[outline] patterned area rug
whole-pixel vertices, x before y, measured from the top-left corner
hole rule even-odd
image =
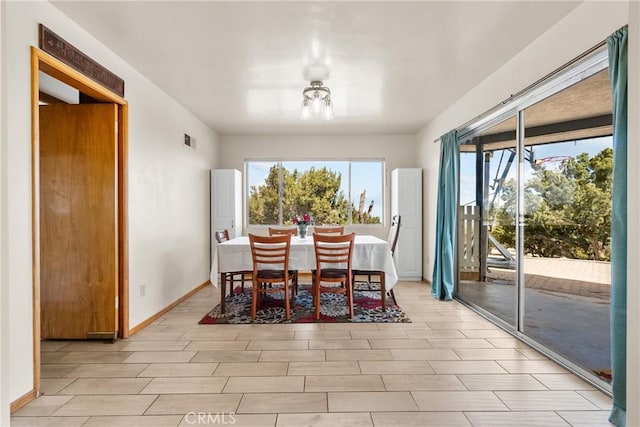
[[[199,323],[204,324],[291,323],[311,323],[315,322],[312,296],[310,292],[310,286],[300,284],[295,300],[291,300],[292,306],[290,320],[285,320],[285,314],[283,293],[262,294],[255,322],[251,318],[251,294],[250,288],[246,288],[244,293],[236,293],[241,290],[237,288],[235,293],[226,297],[226,313],[221,315],[219,304],[206,314]],[[401,308],[393,303],[392,298],[388,297],[386,303],[386,312],[381,309],[380,291],[371,291],[366,283],[356,283],[354,290],[354,318],[349,320],[345,294],[321,293],[321,306],[320,323],[361,322],[406,323],[411,321]]]

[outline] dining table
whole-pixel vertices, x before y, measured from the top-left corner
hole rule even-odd
[[[398,280],[398,276],[389,244],[387,241],[372,235],[356,235],[352,257],[352,269],[373,271],[380,275],[381,289],[391,290]],[[212,284],[221,290],[220,312],[225,313],[226,281],[226,273],[253,270],[253,264],[249,240],[248,236],[240,236],[218,244],[214,252],[210,278]],[[289,258],[289,270],[310,271],[316,269],[315,251],[313,237],[309,235],[304,238],[292,235]],[[382,292],[381,300],[383,309],[386,303],[386,292]]]

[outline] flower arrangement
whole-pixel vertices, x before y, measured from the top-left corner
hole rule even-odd
[[[293,218],[293,224],[298,225],[310,225],[312,220],[311,216],[308,214],[304,214],[302,215],[295,215]]]

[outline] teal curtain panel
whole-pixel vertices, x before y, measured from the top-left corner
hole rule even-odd
[[[613,97],[613,148],[614,152],[612,206],[611,245],[611,333],[613,406],[609,420],[614,424],[621,427],[626,426],[626,362],[627,278],[626,274],[627,260],[627,92],[627,53],[628,27],[625,26],[611,35],[607,40],[609,59],[609,68]]]
[[[432,295],[439,300],[451,300],[453,296],[455,279],[455,260],[457,221],[457,205],[459,160],[458,151],[457,131],[454,130],[441,137],[440,166],[438,184],[436,220],[436,241],[434,267],[432,277]]]

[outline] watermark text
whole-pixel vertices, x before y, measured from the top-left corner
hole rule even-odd
[[[192,425],[234,425],[237,421],[236,414],[232,412],[190,412],[185,415],[185,423]]]

